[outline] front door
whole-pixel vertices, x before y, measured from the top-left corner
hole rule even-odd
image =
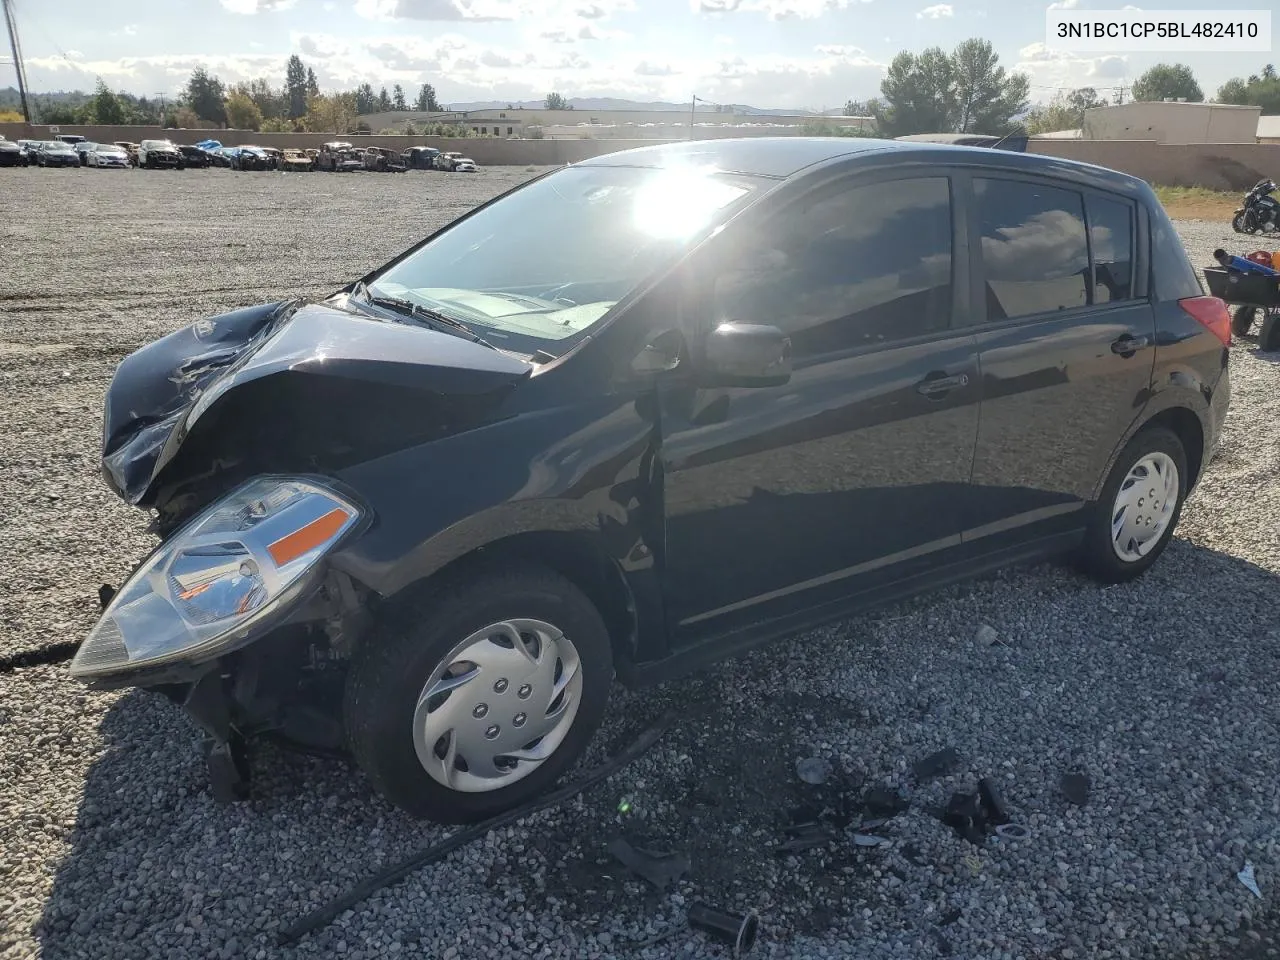
[[[1128,199],[1054,182],[996,175],[973,178],[975,287],[979,292],[975,328],[982,371],[982,412],[964,540],[980,552],[1076,529],[1114,449],[1141,412],[1150,392],[1155,350],[1155,322],[1144,279],[1146,257],[1139,257],[1137,206]]]
[[[691,337],[728,320],[778,325],[792,338],[794,374],[786,385],[762,388],[703,389],[674,383],[663,389],[661,414],[666,534],[663,583],[674,642],[686,643],[844,598],[860,589],[928,565],[959,544],[960,506],[968,486],[978,422],[978,368],[972,333],[953,328],[953,315],[967,304],[967,264],[956,256],[950,178],[943,174],[839,182],[797,199],[758,229],[726,231],[683,314]]]

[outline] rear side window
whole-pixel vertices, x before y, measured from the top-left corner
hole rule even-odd
[[[981,249],[985,275],[988,320],[994,321],[1087,306],[1089,261],[1083,198],[1078,192],[1026,182],[977,178],[973,181],[981,232]]]
[[[791,337],[796,358],[879,345],[948,329],[952,305],[952,221],[950,180],[941,177],[907,179],[848,187],[800,201],[733,248],[726,268],[718,272],[714,286],[714,315],[716,322],[733,321],[777,325]]]
[[[1090,195],[1086,201],[1089,224],[1090,242],[1094,267],[1094,304],[1102,304],[1133,299],[1134,210],[1132,204],[1099,196]]]
[[[1156,202],[1148,206],[1152,241],[1152,282],[1156,300],[1167,301],[1203,295],[1204,291],[1200,276],[1192,266],[1182,242],[1163,207]]]

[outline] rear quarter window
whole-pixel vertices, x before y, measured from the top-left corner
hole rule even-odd
[[[1152,260],[1152,289],[1157,300],[1167,301],[1199,296],[1205,293],[1200,277],[1193,266],[1171,220],[1158,201],[1153,201],[1148,207],[1151,228]]]

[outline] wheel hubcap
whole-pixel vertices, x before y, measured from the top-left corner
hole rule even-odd
[[[1120,560],[1133,563],[1148,555],[1157,544],[1169,526],[1178,502],[1180,480],[1175,463],[1166,453],[1154,452],[1144,456],[1133,465],[1120,486],[1113,508],[1111,526],[1113,547]]]
[[[500,789],[528,775],[557,749],[571,728],[580,704],[582,681],[579,656],[571,641],[553,625],[533,619],[514,619],[490,625],[473,633],[444,658],[422,689],[413,718],[414,747],[420,762],[434,781],[459,792],[482,792]]]

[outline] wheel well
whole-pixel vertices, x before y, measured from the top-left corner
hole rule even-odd
[[[1145,424],[1144,428],[1155,425],[1162,426],[1172,430],[1182,442],[1187,460],[1187,465],[1190,475],[1187,490],[1194,488],[1201,471],[1204,453],[1204,437],[1203,428],[1197,415],[1185,407],[1176,407],[1162,411]]]
[[[596,607],[606,625],[615,654],[629,659],[634,656],[637,621],[634,599],[618,565],[584,535],[558,532],[533,532],[513,535],[486,545],[456,559],[407,590],[427,589],[444,580],[473,576],[482,569],[505,563],[526,563],[550,569],[574,583]]]

